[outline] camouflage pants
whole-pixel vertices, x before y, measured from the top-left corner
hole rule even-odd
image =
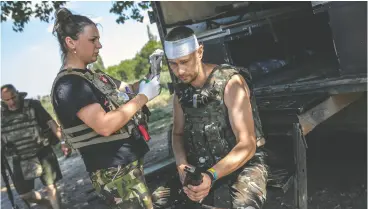
[[[105,200],[110,207],[114,209],[151,209],[153,208],[150,194],[144,178],[143,169],[143,160],[137,160],[123,167],[119,166],[106,169],[102,169],[97,171],[90,174],[91,181],[94,188],[101,198]]]
[[[220,207],[214,197],[218,197],[218,188],[225,189],[230,195],[231,208],[238,209],[258,209],[262,208],[266,199],[266,189],[268,174],[268,167],[265,162],[266,154],[262,149],[258,149],[254,157],[234,173],[216,181],[209,194],[202,202],[203,204],[207,205]],[[177,174],[165,186],[161,186],[152,193],[152,198],[155,208],[167,208],[169,205],[172,208],[204,208],[197,204],[193,204],[182,190],[182,185]]]

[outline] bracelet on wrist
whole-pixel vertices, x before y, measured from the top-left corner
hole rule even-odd
[[[214,180],[214,177],[212,173],[207,170],[203,173],[205,173],[209,176],[211,180],[211,184],[213,184]]]
[[[213,184],[217,179],[218,178],[217,173],[213,168],[211,168],[205,171],[205,173],[209,175],[211,179],[212,183]]]
[[[207,170],[213,175],[215,182],[218,178],[217,173],[215,170],[215,169],[211,168]]]

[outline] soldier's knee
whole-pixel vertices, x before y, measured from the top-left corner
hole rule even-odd
[[[233,193],[233,208],[238,209],[258,209],[262,208],[264,203],[266,200],[266,191],[261,191],[258,187],[254,186],[250,186],[248,187],[242,187],[241,189],[235,190],[237,191]]]
[[[56,190],[56,185],[55,184],[51,184],[46,186],[47,190],[54,191],[52,190]]]
[[[260,209],[262,208],[265,201],[265,199],[263,195],[251,194],[247,194],[249,195],[246,195],[236,198],[233,199],[233,208],[236,209]]]
[[[55,184],[50,184],[52,185],[48,185],[46,186],[47,192],[51,195],[55,195],[57,190]]]

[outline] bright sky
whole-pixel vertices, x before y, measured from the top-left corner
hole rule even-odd
[[[2,22],[1,25],[1,85],[9,83],[13,84],[18,90],[28,92],[28,97],[33,97],[50,94],[52,83],[61,65],[59,48],[57,40],[52,34],[53,22],[45,23],[37,19],[31,19],[24,29],[22,33],[12,31],[12,21]],[[153,34],[159,37],[156,24],[149,24],[148,14],[145,12],[144,24],[131,20],[124,23],[126,24],[118,24],[115,22],[117,15],[109,13],[112,3],[111,1],[99,2],[67,2],[66,7],[74,13],[85,15],[91,18],[102,25],[100,29],[101,42],[103,46],[100,53],[106,67],[118,64],[125,59],[133,58],[148,40],[146,25],[149,25]]]

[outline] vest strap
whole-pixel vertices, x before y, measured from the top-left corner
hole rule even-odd
[[[84,130],[89,129],[90,127],[83,123],[83,124],[76,126],[65,129],[63,129],[63,132],[66,134],[71,134]]]
[[[131,135],[129,133],[125,132],[126,133],[111,135],[113,136],[104,137],[100,137],[94,138],[88,141],[84,142],[79,142],[73,143],[73,148],[77,149],[83,147],[91,145],[100,143],[104,143],[113,141],[125,139],[130,138]]]
[[[91,139],[93,137],[98,136],[98,133],[97,133],[93,131],[91,132],[90,132],[86,134],[80,135],[69,139],[70,142],[73,143],[74,143],[82,141],[89,139]]]
[[[71,137],[71,133],[72,134],[76,132],[82,128],[85,128],[80,125],[78,126],[72,127],[67,129],[65,129],[69,131],[69,135],[64,132],[64,134],[67,139],[66,139],[71,145],[74,149],[76,149],[82,147],[100,143],[104,143],[117,140],[125,139],[131,137],[131,135],[132,129],[136,126],[132,125],[128,125],[126,129],[120,129],[120,133],[105,137],[99,135],[97,132],[93,131],[89,132],[89,133],[74,137]],[[73,132],[69,130],[74,130],[74,132]],[[85,126],[89,128],[86,124]],[[100,137],[95,137],[98,136]]]
[[[64,129],[60,122],[62,128],[62,132],[68,144],[75,149],[91,145],[100,143],[104,143],[112,141],[119,140],[131,137],[131,130],[136,126],[130,125],[126,126],[121,129],[116,133],[112,135],[107,137],[101,136],[93,130],[85,134],[74,137],[75,133],[85,130],[92,129],[84,123],[80,125]],[[93,86],[99,91],[103,94],[108,101],[110,105],[110,109],[112,110],[118,107],[119,105],[114,96],[113,98],[114,91],[117,89],[115,84],[109,76],[104,73],[100,72],[97,73],[93,71],[87,71],[84,73],[71,70],[66,70],[58,74],[54,81],[51,94],[51,98],[53,99],[53,93],[55,85],[60,78],[66,75],[75,75],[81,77]],[[105,85],[108,82],[112,87],[110,88]],[[102,75],[105,78],[101,78]]]

